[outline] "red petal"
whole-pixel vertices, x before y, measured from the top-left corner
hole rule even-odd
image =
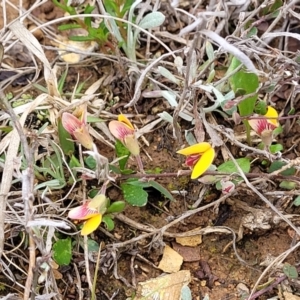
[[[74,208],[69,211],[68,216],[70,219],[81,220],[86,220],[98,214],[99,214],[97,209],[92,208],[88,207],[89,202],[87,201],[86,203],[80,206]]]
[[[75,130],[77,130],[81,128],[82,124],[83,123],[79,120],[73,115],[67,112],[66,112],[62,114],[62,124],[65,129],[73,136]]]
[[[248,120],[249,124],[254,131],[259,135],[261,135],[263,131],[268,130],[269,132],[269,130],[273,131],[273,130],[278,127],[272,123],[269,122],[269,120],[263,117],[255,119],[252,119]]]
[[[133,129],[129,127],[125,124],[119,121],[111,121],[109,124],[109,129],[113,136],[118,139],[122,141],[124,141],[124,140],[127,135],[131,135],[134,133],[134,129]]]
[[[192,154],[194,155],[189,155],[186,159],[185,164],[190,167],[193,167],[197,162],[200,158],[200,154]]]

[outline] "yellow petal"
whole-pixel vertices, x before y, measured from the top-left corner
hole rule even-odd
[[[126,124],[127,126],[134,130],[134,128],[132,124],[127,118],[125,115],[121,114],[119,115],[118,116],[118,121],[119,121]]]
[[[81,235],[87,235],[91,233],[96,230],[101,223],[102,219],[102,215],[100,214],[98,214],[89,219],[85,222],[81,231]]]
[[[191,177],[191,179],[195,179],[202,175],[209,167],[213,161],[215,156],[215,152],[213,148],[211,148],[206,151],[203,154],[195,165],[192,172]]]
[[[178,153],[186,156],[194,154],[201,154],[205,152],[209,149],[211,148],[211,146],[210,144],[206,142],[202,142],[202,143],[195,144],[186,148],[182,149],[176,152]]]
[[[264,115],[267,119],[268,117],[268,122],[276,126],[277,127],[279,126],[278,119],[274,119],[277,118],[278,118],[278,114],[276,110],[273,107],[269,106],[268,107],[267,113]],[[269,119],[270,118],[272,119]]]

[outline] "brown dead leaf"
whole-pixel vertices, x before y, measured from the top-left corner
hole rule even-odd
[[[52,269],[53,274],[55,279],[58,280],[58,279],[62,279],[63,277],[62,273],[61,273],[57,270],[56,269]]]
[[[287,292],[289,291],[284,291],[283,293],[284,299],[289,300],[300,300],[300,297],[292,294],[292,293]]]
[[[160,262],[158,268],[167,273],[172,273],[177,272],[179,271],[183,261],[183,257],[169,246],[167,244],[164,249],[162,260]]]
[[[68,63],[78,63],[91,53],[97,48],[97,43],[93,41],[88,41],[82,42],[74,41],[70,40],[65,37],[61,36],[58,36],[58,41],[59,39],[60,43],[52,43],[60,49],[58,52],[59,52],[60,59]],[[79,51],[76,53],[71,51]]]
[[[191,276],[190,271],[183,270],[178,272],[153,279],[143,282],[138,284],[137,292],[135,300],[150,299],[170,300],[181,299],[181,290],[183,286],[187,285],[191,280]]]
[[[175,241],[183,246],[188,246],[192,247],[200,245],[202,242],[202,235],[198,235],[183,237],[177,237]],[[198,231],[202,228],[196,228],[193,230],[189,232]]]
[[[174,250],[178,252],[183,258],[183,261],[186,262],[191,262],[198,261],[200,260],[200,256],[199,247],[195,247],[183,246],[174,242],[172,244]]]

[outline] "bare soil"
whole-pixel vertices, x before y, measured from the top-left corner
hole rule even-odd
[[[204,299],[206,294],[212,300],[243,299],[239,289],[241,283],[251,290],[271,259],[277,257],[297,243],[297,238],[293,230],[283,221],[273,222],[274,218],[264,221],[264,225],[251,217],[255,216],[256,211],[273,213],[244,182],[238,186],[234,194],[222,202],[190,217],[170,228],[169,232],[182,233],[198,228],[204,228],[210,226],[225,226],[231,228],[236,234],[240,233],[240,239],[235,242],[236,253],[232,245],[234,236],[215,232],[202,236],[202,243],[196,247],[179,247],[173,238],[161,237],[154,240],[150,237],[121,247],[114,248],[113,244],[127,241],[144,233],[138,225],[145,225],[158,229],[192,208],[199,197],[199,193],[204,189],[200,206],[212,203],[221,197],[222,193],[212,185],[204,185],[196,180],[191,180],[188,175],[157,178],[159,183],[171,191],[175,190],[180,192],[174,196],[175,201],[166,200],[158,191],[149,189],[149,200],[145,207],[134,207],[127,205],[123,214],[136,223],[137,227],[131,226],[116,216],[115,221],[115,229],[109,234],[102,228],[92,234],[91,238],[102,245],[100,270],[98,274],[96,294],[98,299],[124,300],[134,296],[137,283],[161,276],[162,271],[157,268],[162,256],[163,248],[165,244],[178,249],[189,258],[182,265],[182,270],[191,270],[192,280],[189,286],[194,300]],[[68,72],[64,89],[64,93],[71,93],[79,81],[86,80],[84,87],[88,87],[102,77],[106,79],[98,92],[101,99],[106,99],[105,111],[99,116],[105,118],[105,112],[114,114],[122,113],[135,114],[132,120],[139,127],[145,122],[155,119],[158,113],[170,109],[163,99],[144,99],[138,102],[135,108],[124,109],[134,94],[134,86],[123,67],[117,62],[98,60],[68,67]],[[172,128],[165,124],[144,136],[149,143],[148,147],[142,142],[142,157],[146,170],[153,170],[158,167],[165,173],[175,173],[180,169],[186,169],[183,160],[176,153],[180,146],[173,136]],[[76,245],[70,266],[59,267],[56,279],[58,290],[64,299],[89,299],[90,295],[86,275],[83,250]],[[2,268],[0,276],[0,296],[15,293],[22,297],[23,289],[9,279],[11,272],[21,285],[25,285],[28,254],[26,244],[21,243],[25,229],[10,225],[12,232],[8,232],[5,254],[8,259],[11,246],[22,245],[13,260],[15,265],[9,266],[9,271]],[[267,179],[258,175],[267,173],[267,166],[261,163],[265,158],[257,157],[250,172],[257,174],[256,185],[280,211],[293,216],[294,226],[300,226],[300,206],[291,205],[298,190],[288,191],[279,188],[280,180]],[[283,156],[287,159],[296,159],[299,155],[300,149],[299,138],[300,126],[298,122],[288,120],[280,122],[287,127],[277,140],[284,147]],[[299,299],[300,295],[299,280],[286,279],[284,285],[276,284],[256,298],[262,300],[281,295],[281,289],[290,288],[289,292]],[[272,96],[270,100],[282,115],[287,115],[291,106],[286,104],[286,97],[293,87],[283,85],[282,89]],[[50,1],[33,11],[33,15],[43,21],[48,21],[59,17],[63,14]],[[265,288],[269,280],[278,279],[285,274],[278,268],[273,268],[260,281],[261,289]],[[227,141],[226,145],[235,158],[253,155]],[[122,200],[122,194],[118,185],[110,185],[106,195],[112,200]],[[172,21],[173,14],[165,10],[167,18],[165,29],[178,34],[177,22]],[[285,259],[284,263],[299,267],[300,253],[297,249]],[[240,133],[231,120],[224,120],[223,116],[217,113],[213,115],[218,124],[225,126],[231,125],[236,134]],[[99,143],[99,152],[111,161],[115,158],[114,153],[109,147]],[[16,94],[22,88],[20,82],[16,82],[15,86],[11,85],[4,91]],[[46,54],[50,62],[57,60],[57,52],[47,49]],[[215,165],[223,162],[222,150],[218,150]],[[247,227],[247,217],[253,223],[259,223],[253,230]],[[300,110],[298,99],[294,103],[294,114],[299,114]],[[182,131],[191,127],[186,121],[180,120]],[[173,50],[182,46],[172,40],[169,45]],[[95,261],[90,261],[90,271],[93,276],[95,270]],[[192,11],[192,6],[188,3],[181,4],[186,11]],[[49,46],[47,37],[39,41],[45,46]],[[37,95],[37,89],[31,88],[27,93]],[[128,167],[136,167],[135,161],[130,159]],[[97,186],[97,182],[90,182],[87,189]],[[20,191],[20,186],[14,185],[11,190]],[[279,190],[285,193],[277,195],[270,192]],[[60,62],[62,72],[67,65]],[[66,198],[63,205],[68,205],[70,200]],[[82,294],[78,293],[79,280]],[[140,53],[146,50],[141,46]],[[68,191],[59,191],[63,195]],[[280,297],[275,299],[293,299]],[[118,97],[118,102],[112,103]],[[56,200],[55,193],[52,200]],[[157,47],[157,52],[162,50]]]

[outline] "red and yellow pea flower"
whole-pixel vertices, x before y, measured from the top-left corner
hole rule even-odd
[[[255,115],[253,119],[249,119],[248,121],[251,128],[261,137],[262,141],[265,145],[266,146],[270,146],[272,142],[273,136],[273,130],[280,126],[279,125],[278,118],[278,114],[276,110],[272,107],[268,106],[267,112],[264,116]]]
[[[117,139],[121,141],[124,146],[128,149],[133,156],[137,156],[140,154],[140,150],[137,139],[135,135],[135,130],[131,122],[122,114],[118,115],[118,121],[111,121],[109,124],[109,129],[113,136]]]
[[[82,205],[74,208],[69,211],[68,218],[75,220],[81,220],[85,221],[81,231],[81,235],[87,235],[91,233],[96,230],[101,223],[102,217],[106,210],[107,200],[105,194],[100,194],[90,200],[88,200]]]
[[[130,121],[122,114],[118,115],[118,121],[111,121],[109,124],[109,129],[112,134],[116,139],[120,140],[122,144],[126,147],[135,158],[137,162],[139,168],[142,173],[144,173],[143,164],[140,155],[140,148],[137,139],[135,135],[135,129]]]
[[[93,147],[93,141],[88,130],[86,105],[82,105],[75,109],[74,113],[73,114],[66,112],[65,111],[62,115],[62,123],[63,127],[67,130],[74,139],[86,148],[88,149],[92,149]]]
[[[192,168],[192,170],[191,179],[195,179],[202,175],[209,167],[213,161],[215,156],[215,152],[214,150],[209,143],[205,142],[202,142],[177,151],[177,153],[181,154],[186,156],[186,159],[185,164],[190,167]]]

